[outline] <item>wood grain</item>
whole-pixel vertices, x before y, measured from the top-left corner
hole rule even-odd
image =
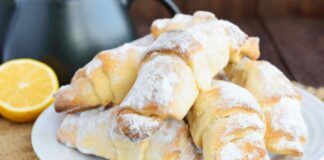
[[[279,50],[279,54],[281,54],[285,61],[288,65],[289,69],[292,73],[297,81],[304,83],[304,84],[316,86],[324,85],[324,21],[322,18],[296,18],[292,17],[290,18],[269,18],[265,20],[266,25],[274,40],[275,40],[274,45],[278,46]]]
[[[288,78],[293,79],[294,79],[293,75],[290,72],[285,65],[282,58],[281,57],[278,53],[269,36],[265,29],[262,26],[260,22],[256,19],[246,19],[244,20],[234,20],[233,22],[238,25],[241,29],[249,35],[252,36],[256,36],[260,38],[260,45],[261,55],[260,59],[263,60],[267,60],[279,68]]]
[[[324,1],[322,0],[260,0],[256,1],[258,2],[257,8],[262,14],[262,16],[271,17],[281,17],[294,16],[315,17],[324,17]]]
[[[149,33],[150,31],[150,25],[155,19],[162,18],[172,17],[172,16],[164,6],[156,0],[135,0],[132,4],[132,5],[129,11],[129,14],[136,28],[137,33],[139,37],[140,37]],[[180,9],[181,10],[183,11],[185,7],[186,1],[187,0],[174,0],[174,1]]]
[[[248,18],[255,17],[255,9],[257,4],[256,0],[247,0],[249,1],[243,0],[206,0],[202,1],[192,0],[188,0],[187,3],[188,3],[188,7],[186,11],[184,12],[191,14],[197,10],[204,10],[214,12],[217,17],[222,18],[231,19],[244,18]]]

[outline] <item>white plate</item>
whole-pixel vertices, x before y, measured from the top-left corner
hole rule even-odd
[[[32,143],[34,150],[38,157],[42,160],[103,160],[100,158],[83,154],[75,150],[65,146],[57,141],[56,137],[56,133],[59,126],[65,115],[56,113],[53,106],[51,106],[42,113],[34,124],[32,132]],[[307,124],[309,135],[308,142],[305,147],[305,155],[303,160],[324,160],[324,104],[319,100],[309,93],[303,90],[300,90],[304,98],[302,102],[302,113]],[[287,159],[281,156],[271,156],[273,160]]]

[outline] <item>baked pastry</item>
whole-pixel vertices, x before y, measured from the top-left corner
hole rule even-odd
[[[170,55],[156,54],[158,55],[153,55],[146,59],[142,66],[135,83],[123,101],[120,105],[122,112],[118,115],[120,126],[124,126],[122,129],[129,138],[134,141],[143,139],[155,132],[160,125],[156,125],[153,129],[147,131],[146,134],[138,134],[138,130],[128,128],[134,128],[133,124],[125,125],[124,115],[124,113],[138,115],[145,115],[153,117],[161,121],[168,118],[174,118],[180,120],[185,116],[197,97],[198,91],[193,74],[188,66],[176,55]]]
[[[257,99],[265,115],[267,124],[266,135],[265,137],[267,149],[271,152],[278,154],[281,154],[293,156],[303,156],[303,145],[306,141],[307,137],[307,132],[305,123],[301,114],[301,108],[300,104],[301,100],[301,95],[299,94],[291,83],[284,75],[281,71],[267,61],[254,61],[247,59],[245,59],[240,62],[229,65],[225,70],[230,80],[235,83],[249,90]]]
[[[210,12],[204,11],[197,11],[191,16],[192,15],[182,14],[177,14],[172,18],[168,18],[158,19],[154,20],[151,26],[151,32],[153,36],[153,37],[157,38],[158,37],[162,34],[168,31],[172,30],[176,30],[190,27],[194,25],[210,21],[211,20],[215,20],[216,18],[214,14]]]
[[[230,60],[234,62],[238,61],[244,57],[248,57],[255,60],[260,56],[259,45],[259,37],[250,37],[245,33],[238,27],[232,23],[228,21],[224,20],[218,20],[213,13],[205,11],[197,11],[192,15],[180,14],[176,14],[173,18],[169,19],[170,18],[158,19],[152,23],[151,28],[152,35],[155,37],[159,37],[163,33],[168,31],[191,27],[197,25],[208,22],[212,21],[216,22],[218,26],[223,28],[225,31],[230,43],[229,44],[230,56]]]
[[[229,60],[229,42],[224,29],[218,25],[217,25],[216,21],[209,21],[207,22],[198,24],[194,26],[182,29],[168,31],[160,35],[147,49],[148,53],[157,52],[167,54],[175,54],[182,58],[192,70],[196,78],[198,85],[198,89],[208,89],[210,86],[212,78],[220,71],[226,66]]]
[[[120,105],[120,107],[130,112],[163,119],[172,118],[180,120],[184,118],[196,99],[198,94],[198,90],[208,89],[214,76],[225,67],[228,62],[229,54],[224,30],[211,21],[194,26],[186,29],[174,30],[166,32],[156,39],[146,50],[146,56],[142,62],[137,78],[133,86],[125,98]],[[125,126],[124,130],[126,135],[134,141],[143,139],[153,133],[147,133],[144,137],[139,137],[136,131],[130,129],[133,126],[121,125],[119,126]],[[122,116],[120,116],[120,122],[124,122]],[[157,130],[152,128],[152,131]],[[217,45],[215,48],[215,42]],[[134,133],[128,132],[134,131]]]
[[[206,23],[201,24],[185,29],[167,32],[153,42],[154,43],[145,47],[131,44],[126,44],[115,49],[101,52],[90,62],[84,67],[78,70],[75,74],[70,84],[66,86],[61,87],[55,95],[55,109],[58,111],[75,111],[108,104],[111,102],[118,105],[123,99],[135,81],[140,65],[141,60],[148,54],[154,54],[158,53],[169,54],[174,54],[180,57],[191,69],[194,75],[197,80],[199,89],[205,89],[209,87],[212,77],[214,76],[227,65],[229,57],[228,43],[226,35],[224,30],[211,21]]]
[[[100,52],[96,57],[85,66],[77,71],[73,77],[70,84],[62,87],[59,90],[55,95],[55,100],[54,104],[56,111],[60,112],[63,111],[75,111],[99,106],[103,105],[107,105],[112,102],[115,104],[119,104],[127,93],[136,79],[138,67],[140,62],[144,56],[144,47],[131,44],[126,44],[114,49]]]
[[[165,120],[156,134],[142,141],[134,143],[122,134],[117,125],[116,117],[119,107],[114,107],[107,110],[102,108],[94,109],[73,114],[68,114],[65,118],[58,131],[57,136],[59,141],[68,146],[76,149],[83,153],[90,154],[105,158],[112,160],[141,160],[145,159],[150,160],[152,159],[157,160],[169,160],[173,159],[182,160],[196,160],[199,156],[194,146],[190,137],[188,128],[183,121],[173,120]],[[129,120],[138,124],[145,124],[148,117],[134,116],[129,115]]]
[[[265,127],[263,114],[256,100],[247,90],[229,82],[218,80],[214,80],[210,89],[200,92],[199,96],[193,107],[187,117],[192,137],[196,145],[203,150],[203,154],[204,160],[210,160],[245,159],[254,160],[269,159],[265,148],[264,141]]]
[[[295,156],[303,156],[302,147],[307,137],[306,127],[300,112],[300,96],[285,76],[276,68],[266,61],[255,61],[260,55],[258,38],[250,37],[231,22],[217,19],[213,13],[198,11],[191,15],[178,14],[170,19],[161,19],[154,21],[151,27],[152,35],[144,41],[137,41],[123,45],[117,48],[101,52],[85,66],[77,71],[72,79],[71,84],[61,87],[55,95],[55,108],[57,112],[65,111],[69,113],[63,122],[57,134],[59,141],[83,153],[95,155],[113,160],[144,159],[182,160],[201,159],[209,160],[216,159],[223,160],[228,159],[265,160],[269,159],[266,149],[274,153]],[[202,158],[197,151],[194,144],[204,153]],[[188,121],[190,132],[183,120],[184,116]],[[212,80],[217,79],[229,80],[237,84],[219,80]]]

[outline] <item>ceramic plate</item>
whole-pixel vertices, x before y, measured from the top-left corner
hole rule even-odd
[[[38,157],[42,160],[103,160],[100,158],[83,154],[75,150],[65,146],[56,140],[56,133],[65,115],[56,113],[53,106],[51,106],[42,113],[34,124],[32,132],[32,143],[34,150]],[[309,138],[308,142],[305,147],[305,156],[301,159],[306,160],[324,160],[324,128],[323,130],[324,122],[324,104],[319,100],[308,92],[301,90],[302,95],[303,93],[302,109],[302,113],[306,122],[308,129],[309,134]],[[271,160],[277,160],[288,159],[290,158],[279,156],[272,156]]]

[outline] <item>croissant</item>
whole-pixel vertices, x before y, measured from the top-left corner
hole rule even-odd
[[[100,52],[96,57],[85,66],[76,72],[72,79],[71,84],[61,87],[55,95],[55,100],[54,104],[56,111],[60,112],[63,111],[75,111],[99,106],[103,105],[107,105],[112,102],[115,104],[119,104],[121,102],[136,79],[138,67],[141,60],[144,56],[144,47],[131,44],[126,44],[114,49]]]
[[[66,86],[61,87],[55,95],[55,108],[58,112],[65,111],[76,111],[102,105],[107,105],[112,102],[114,104],[120,104],[135,81],[142,59],[148,54],[164,52],[162,54],[175,54],[181,58],[191,69],[194,74],[197,81],[199,89],[205,89],[209,87],[213,76],[214,76],[227,65],[229,57],[228,41],[224,29],[216,25],[215,21],[210,21],[186,29],[170,31],[162,35],[151,44],[146,46],[138,46],[131,44],[127,44],[117,48],[99,53],[90,63],[77,71],[72,79],[71,84]]]
[[[158,133],[140,142],[135,143],[131,141],[121,133],[117,126],[117,121],[116,116],[119,109],[118,106],[106,110],[102,108],[89,110],[74,114],[68,114],[63,121],[57,133],[57,137],[59,141],[68,146],[76,149],[83,153],[90,154],[113,160],[152,160],[150,159],[158,160],[169,160],[173,159],[182,160],[197,160],[199,156],[190,138],[188,129],[183,121],[173,120],[165,120],[159,129]],[[151,120],[146,117],[128,115],[130,120],[138,124],[143,124]]]
[[[238,84],[251,92],[257,99],[261,107],[265,114],[267,126],[265,140],[267,149],[271,152],[278,154],[281,154],[293,156],[303,156],[303,145],[306,141],[307,137],[307,132],[305,123],[301,114],[301,105],[300,107],[301,95],[296,90],[288,79],[284,75],[281,71],[267,61],[254,61],[247,59],[245,59],[238,63],[234,63],[228,66],[225,71],[231,81]]]
[[[162,19],[158,19],[153,22],[151,26],[151,32],[154,37],[159,37],[163,33],[168,31],[191,27],[197,25],[211,21],[215,22],[224,29],[228,38],[230,43],[229,47],[230,53],[230,61],[236,62],[244,57],[248,57],[255,60],[260,56],[259,45],[259,38],[255,37],[250,37],[245,33],[238,27],[232,23],[228,21],[224,20],[218,20],[213,13],[205,11],[196,11],[193,15],[177,14],[171,19],[167,18]]]
[[[182,29],[174,30],[169,31],[162,34],[148,47],[147,52],[150,53],[157,52],[167,54],[175,54],[182,58],[191,69],[195,75],[199,89],[208,89],[210,86],[212,78],[220,71],[226,66],[229,60],[229,42],[224,29],[218,25],[217,25],[216,21],[210,21],[198,24],[194,26]]]
[[[264,143],[265,126],[263,114],[255,98],[246,90],[234,84],[220,80],[214,80],[209,90],[201,91],[197,100],[187,116],[191,134],[196,145],[203,150],[203,154],[204,160],[208,160],[247,159],[259,160],[264,159],[269,159]]]
[[[127,95],[119,106],[129,112],[149,116],[154,116],[162,120],[172,118],[180,120],[184,118],[196,99],[200,90],[208,89],[214,76],[225,67],[228,62],[229,54],[227,47],[225,32],[221,28],[217,28],[214,22],[208,22],[185,29],[169,31],[163,34],[159,37],[148,47],[146,56],[142,62],[137,79]],[[153,132],[142,135],[137,134],[137,131],[129,129],[131,126],[120,124],[120,126],[125,126],[122,129],[131,140],[136,141],[143,139],[154,133],[157,129],[152,129]],[[124,122],[123,117],[119,116],[119,122]],[[215,41],[218,45],[214,46]]]

